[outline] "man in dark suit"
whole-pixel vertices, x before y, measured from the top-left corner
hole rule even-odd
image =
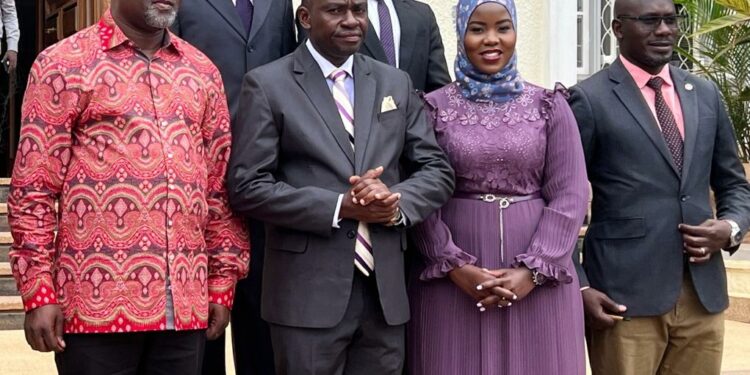
[[[426,92],[431,92],[451,82],[445,58],[445,53],[439,28],[432,10],[429,5],[415,0],[368,0],[369,31],[359,52],[407,72],[412,80],[415,89]]]
[[[278,59],[294,50],[296,41],[291,0],[182,0],[182,5],[172,29],[178,35],[205,53],[221,71],[233,124],[237,118],[242,77],[250,70]],[[238,283],[234,307],[232,311],[232,329],[236,371],[238,375],[274,375],[273,358],[267,324],[260,318],[260,297],[263,256],[263,223],[250,222],[251,243],[253,248],[253,259],[248,277]],[[224,338],[207,343],[204,359],[204,375],[225,374]]]
[[[593,194],[591,223],[584,242],[584,262],[579,274],[589,329],[588,340],[591,365],[594,374],[720,374],[723,345],[723,312],[728,306],[726,276],[721,251],[734,252],[750,224],[750,192],[737,151],[735,136],[717,87],[711,82],[669,65],[680,24],[672,0],[617,0],[612,26],[620,46],[621,57],[610,66],[572,89],[571,106],[579,123]],[[712,212],[709,191],[715,192],[716,215]]]
[[[233,131],[235,146],[230,159],[230,203],[235,211],[266,222],[266,253],[263,278],[262,315],[270,324],[278,374],[401,374],[404,356],[404,324],[410,319],[404,273],[405,227],[419,223],[448,200],[454,187],[452,170],[436,142],[407,74],[357,53],[367,30],[367,0],[304,0],[298,11],[300,23],[308,31],[309,39],[292,54],[274,63],[254,70],[245,77],[241,101],[243,109]],[[400,178],[402,167],[408,177]]]

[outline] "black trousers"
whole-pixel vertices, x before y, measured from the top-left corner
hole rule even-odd
[[[367,278],[355,271],[353,288],[344,318],[338,325],[332,328],[318,329],[293,327],[271,324],[271,334],[275,355],[276,367],[278,375],[402,375],[405,352],[405,325],[391,326],[386,323],[379,300],[374,278]]]
[[[59,375],[196,375],[200,373],[205,341],[205,330],[194,330],[192,331],[167,331],[101,334],[68,334],[64,336],[66,347],[65,351],[54,356]]]

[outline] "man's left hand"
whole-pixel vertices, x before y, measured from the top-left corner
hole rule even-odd
[[[209,318],[208,327],[206,331],[206,336],[208,340],[215,340],[221,336],[228,325],[230,320],[230,310],[223,305],[210,303],[209,308]]]
[[[684,246],[684,252],[690,256],[690,263],[703,263],[709,261],[713,254],[728,246],[730,242],[731,230],[730,224],[723,220],[710,219],[697,226],[693,226],[685,224],[680,224],[678,228],[682,234]]]

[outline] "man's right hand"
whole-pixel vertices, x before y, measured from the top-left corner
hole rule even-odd
[[[28,312],[25,317],[24,327],[26,340],[33,350],[44,352],[62,352],[65,348],[65,343],[63,339],[63,325],[64,319],[62,311],[59,305],[55,304],[50,304],[39,307]]]
[[[345,194],[340,211],[340,217],[367,223],[371,223],[388,224],[397,214],[401,195],[398,193],[392,193],[385,184],[380,181],[379,178],[383,171],[382,166],[375,169],[369,170],[361,176],[353,176],[349,179],[352,186]],[[364,198],[363,202],[355,198]]]
[[[617,303],[613,301],[605,294],[593,288],[588,288],[582,291],[586,320],[589,326],[594,329],[607,329],[612,327],[616,324],[617,320],[608,314],[618,315],[623,313],[627,310],[626,306]]]

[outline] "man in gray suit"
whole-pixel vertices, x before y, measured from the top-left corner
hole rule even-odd
[[[370,29],[359,52],[405,71],[409,74],[415,89],[429,93],[451,82],[446,62],[443,44],[439,28],[434,13],[428,4],[413,0],[368,0],[368,14]]]
[[[454,187],[452,171],[427,122],[407,74],[357,53],[367,30],[367,0],[304,0],[298,12],[300,23],[308,31],[309,39],[293,53],[275,63],[253,70],[245,77],[241,101],[243,110],[233,129],[234,148],[230,160],[229,185],[230,203],[235,211],[266,222],[266,254],[263,278],[262,315],[270,324],[278,374],[401,374],[404,354],[404,324],[410,319],[404,274],[405,227],[419,223],[448,200]],[[401,180],[400,166],[407,177]]]
[[[679,32],[680,19],[671,0],[617,0],[612,26],[620,46],[620,57],[610,66],[572,89],[571,106],[579,123],[593,195],[591,224],[584,240],[584,262],[579,274],[589,329],[588,338],[591,367],[594,374],[720,374],[723,342],[723,312],[728,306],[726,276],[721,251],[735,252],[750,223],[750,192],[737,151],[735,136],[717,87],[708,81],[668,64]],[[715,192],[716,214],[712,211],[709,193]]]
[[[183,0],[176,20],[172,28],[175,33],[205,53],[220,70],[226,91],[232,122],[236,122],[239,109],[240,92],[242,79],[249,70],[274,61],[293,51],[296,46],[296,41],[292,8],[292,0]],[[260,302],[264,236],[262,222],[249,221],[252,251],[251,268],[247,278],[238,282],[232,316],[232,329],[236,375],[274,375],[273,356],[267,324],[260,318]],[[203,366],[205,375],[220,375],[225,373],[224,337],[218,340],[207,342]]]

